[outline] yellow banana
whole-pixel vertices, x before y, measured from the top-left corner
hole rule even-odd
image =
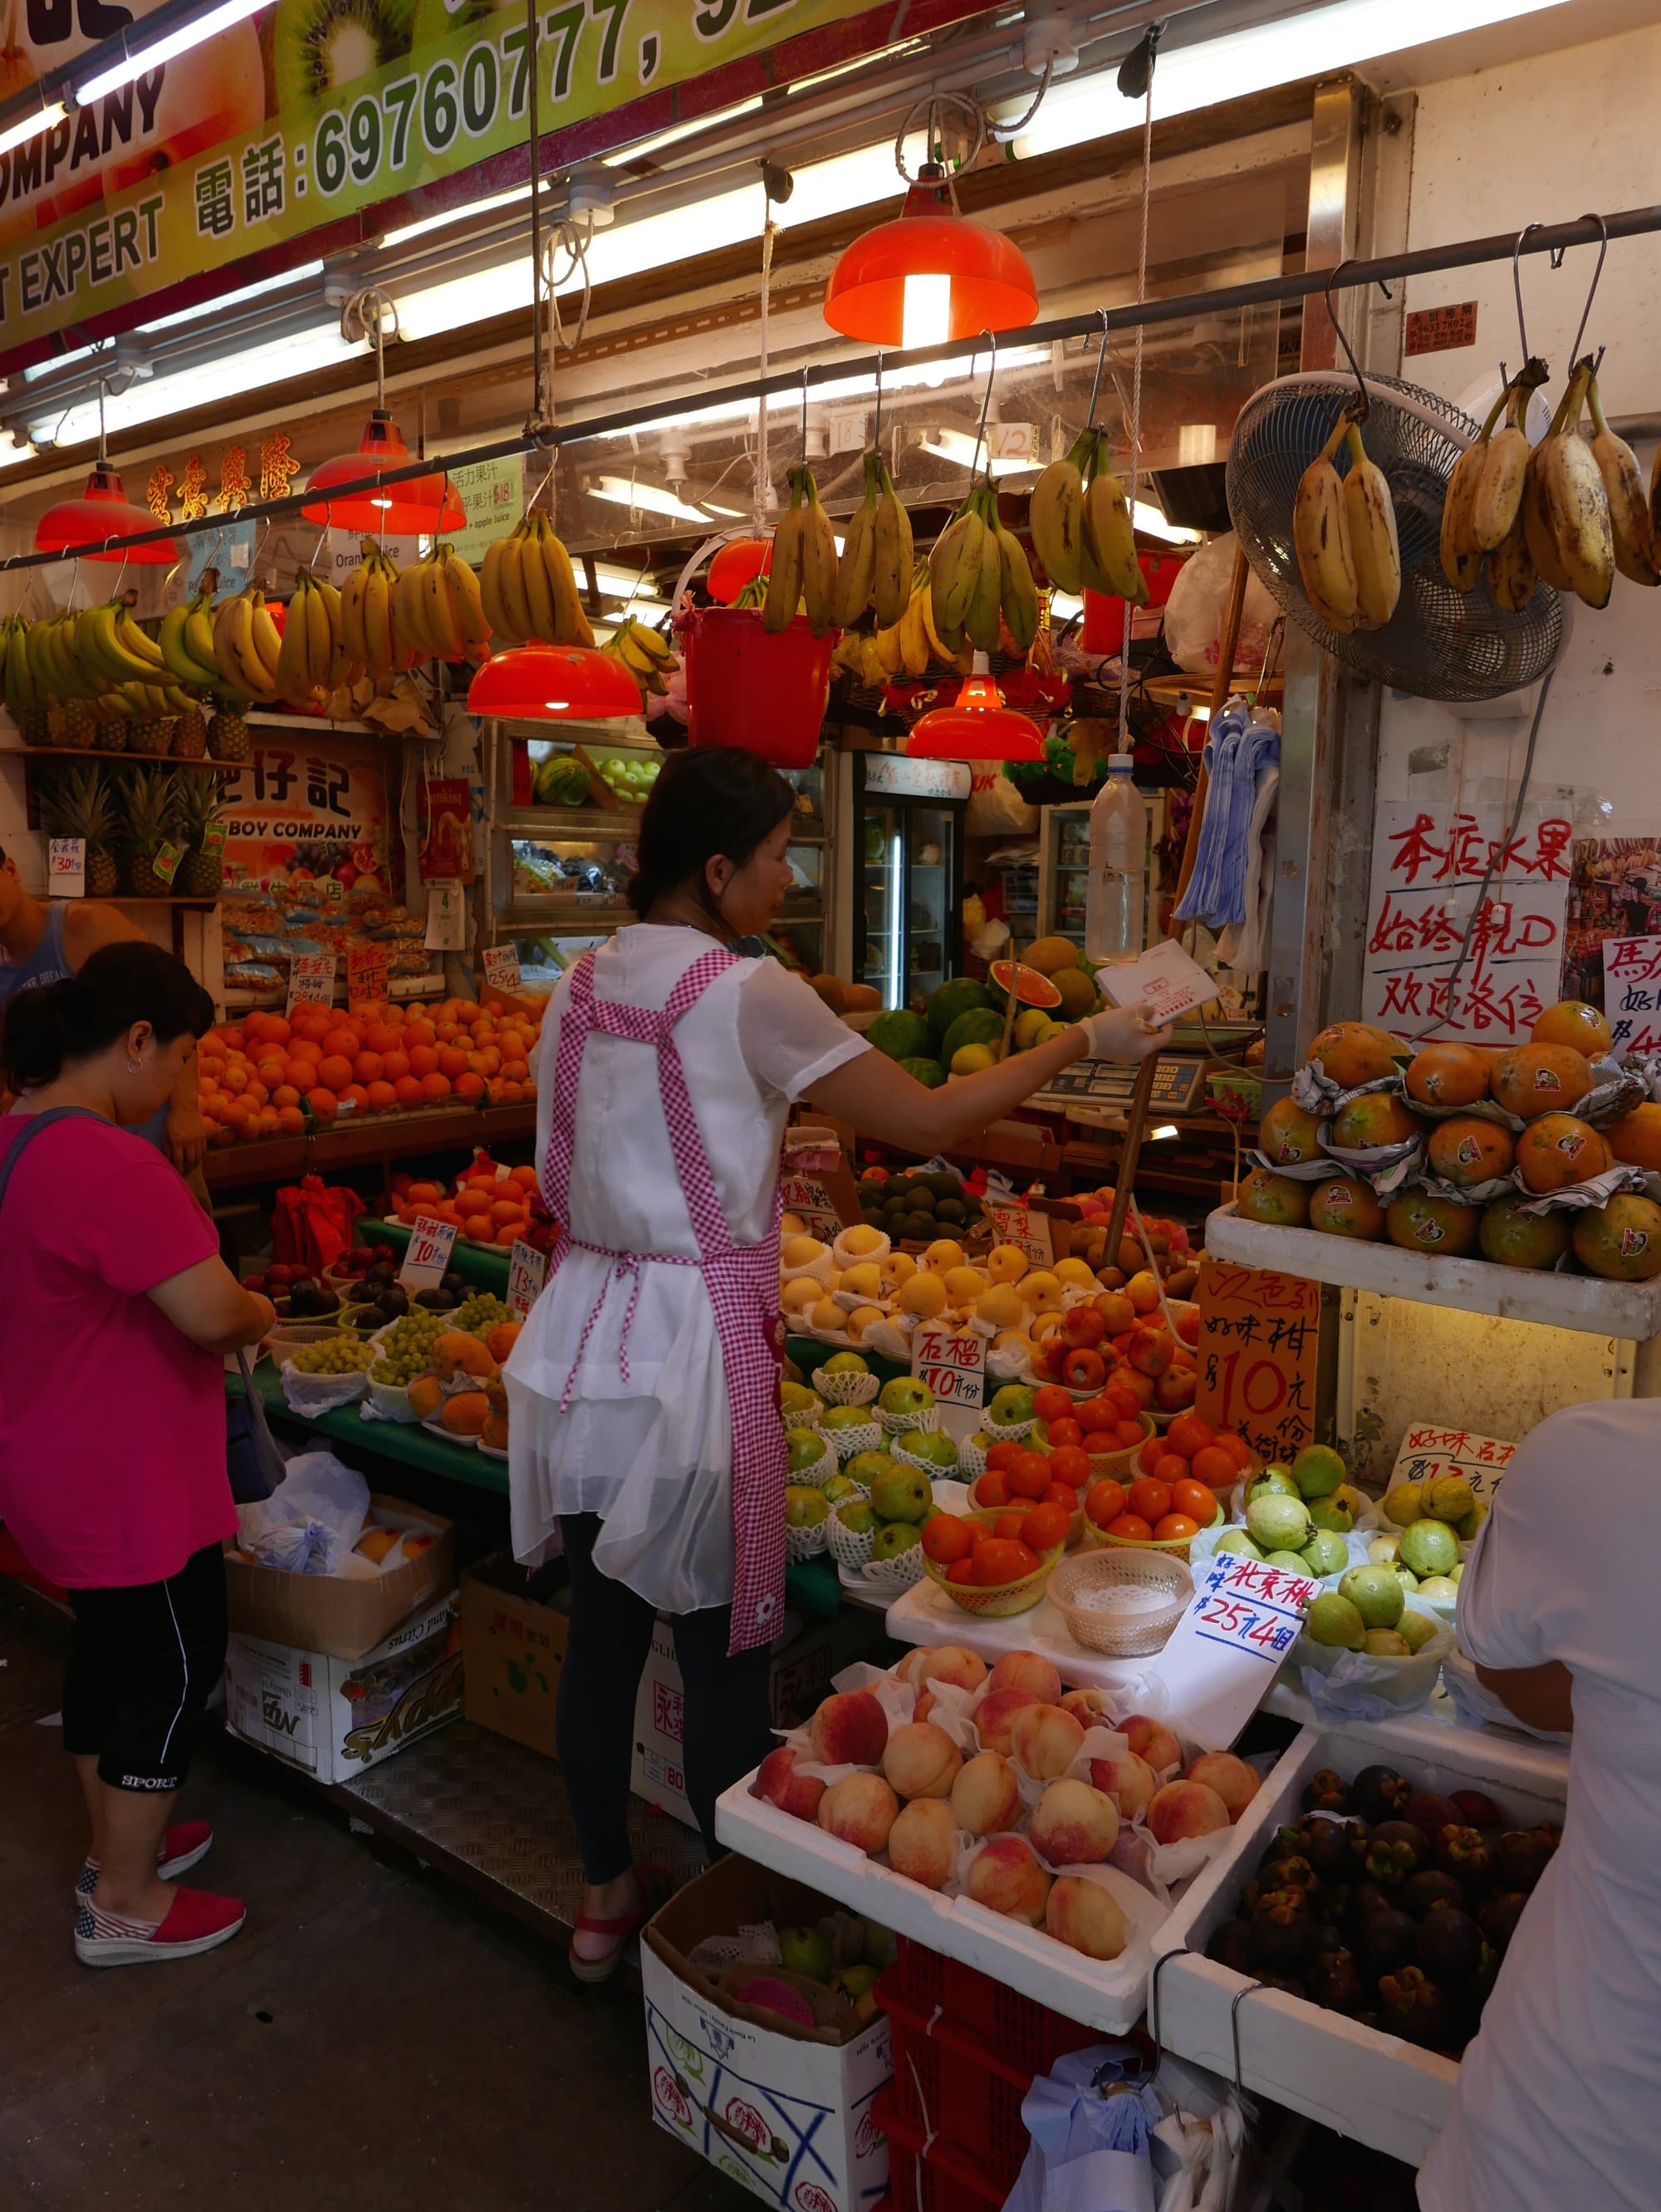
[[[332,584],[314,577],[306,606],[307,630],[307,665],[312,684],[325,690],[330,687],[337,647],[339,592]]]
[[[877,456],[867,452],[864,459],[864,497],[846,527],[842,552],[839,557],[832,598],[833,618],[837,628],[852,629],[870,605],[876,573],[876,526],[880,494],[876,469]]]
[[[933,599],[928,563],[919,563],[913,573],[912,604],[919,607],[925,645],[930,656],[946,662],[951,660],[952,653],[934,626]]]
[[[1609,603],[1616,569],[1609,505],[1597,465],[1579,428],[1580,409],[1592,372],[1589,357],[1576,366],[1558,424],[1543,443],[1539,482],[1540,509],[1571,589],[1589,606],[1601,608]]]
[[[803,598],[811,633],[817,637],[834,625],[837,562],[834,532],[827,514],[820,501],[812,471],[803,467],[802,535]]]
[[[205,584],[189,604],[184,633],[185,647],[190,655],[206,672],[216,665],[213,645],[213,602],[209,592]]]
[[[904,656],[900,624],[876,630],[875,636],[876,649],[883,675],[888,677],[899,675],[904,665]]]
[[[529,520],[525,535],[519,545],[518,575],[530,618],[530,635],[549,644],[559,642],[557,611],[549,575],[538,542],[535,520]]]
[[[1465,447],[1454,464],[1445,494],[1439,541],[1440,563],[1444,577],[1453,588],[1465,594],[1472,591],[1482,570],[1482,557],[1473,534],[1471,518],[1476,493],[1487,464],[1488,441],[1508,399],[1508,387],[1500,392],[1476,437]]]
[[[926,587],[912,591],[898,628],[902,664],[906,673],[912,678],[920,678],[926,672],[930,655],[930,642],[925,625],[924,616],[929,596]]]
[[[477,658],[488,651],[492,626],[484,609],[479,580],[470,565],[452,549],[446,556],[445,568],[469,658]]]
[[[1080,560],[1084,496],[1083,466],[1094,450],[1094,430],[1088,426],[1066,457],[1052,462],[1040,474],[1029,501],[1029,524],[1034,549],[1051,584],[1067,593],[1076,596],[1082,588]]]
[[[309,665],[308,617],[307,603],[312,595],[309,580],[303,575],[298,579],[288,605],[285,624],[280,642],[275,683],[281,696],[292,706],[300,707],[309,703],[313,687]]]
[[[400,572],[391,586],[392,631],[397,647],[415,659],[427,658],[437,649],[427,627],[421,563]]]
[[[501,569],[509,546],[506,540],[495,540],[487,548],[480,578],[481,599],[492,632],[508,643],[523,643],[525,639],[512,621],[502,587]]]
[[[1349,538],[1342,483],[1331,459],[1349,428],[1348,416],[1341,416],[1325,446],[1303,474],[1294,501],[1293,522],[1294,544],[1304,590],[1314,611],[1330,629],[1345,635],[1355,627],[1359,604],[1359,584]]]
[[[1371,629],[1383,627],[1394,615],[1401,591],[1401,571],[1397,520],[1391,495],[1383,471],[1367,458],[1359,428],[1352,422],[1347,434],[1350,464],[1343,483],[1345,517],[1357,580],[1357,629]]]
[[[535,553],[540,559],[548,581],[554,617],[556,643],[593,642],[568,553],[546,515],[540,513],[536,517]]]
[[[1530,549],[1523,516],[1519,514],[1506,539],[1485,556],[1473,556],[1485,564],[1490,591],[1497,605],[1506,611],[1520,612],[1531,599],[1540,579]]]
[[[1560,592],[1573,590],[1569,577],[1560,559],[1543,501],[1542,478],[1546,441],[1543,441],[1531,455],[1525,471],[1525,486],[1519,512],[1524,528],[1527,549],[1540,579]]]
[[[1486,440],[1481,471],[1474,488],[1469,527],[1475,549],[1484,553],[1496,549],[1509,533],[1519,509],[1532,448],[1523,425],[1531,396],[1544,376],[1528,373],[1538,365],[1531,362],[1508,390],[1507,422]]]
[[[763,629],[771,633],[779,632],[794,619],[802,595],[804,560],[803,520],[802,509],[803,471],[792,471],[790,477],[791,504],[775,524],[772,556],[762,610]]]
[[[1647,495],[1633,449],[1610,429],[1603,412],[1595,373],[1588,385],[1587,399],[1595,430],[1590,448],[1604,489],[1609,517],[1615,562],[1621,574],[1639,584],[1652,587],[1661,584],[1661,574]]]
[[[367,665],[369,657],[364,620],[364,611],[371,572],[366,561],[351,572],[340,596],[340,629],[343,645],[349,657]]]
[[[878,454],[876,458],[880,494],[874,528],[875,548],[872,597],[878,624],[889,625],[902,619],[912,595],[915,554],[911,520],[896,490],[886,465]]]
[[[363,624],[366,671],[376,681],[390,671],[394,659],[394,641],[391,630],[390,565],[379,559],[371,570],[363,597]]]
[[[1038,596],[1025,551],[1015,534],[1000,526],[996,534],[1001,564],[1000,603],[1003,625],[1018,650],[1023,654],[1030,648],[1039,628],[1040,612]]]
[[[524,582],[524,562],[536,557],[526,526],[522,523],[504,544],[499,574],[505,611],[512,627],[506,633],[522,643],[535,636],[534,619]]]
[[[163,672],[165,664],[158,647],[134,620],[129,610],[123,604],[114,614],[114,634],[122,649],[154,672]]]
[[[256,587],[252,592],[249,633],[254,653],[269,682],[274,678],[281,641],[262,592]]]
[[[419,568],[421,618],[438,656],[450,661],[459,658],[462,652],[462,633],[446,572],[443,556],[452,549],[435,545],[432,553]]]
[[[988,484],[979,494],[983,529],[979,544],[979,569],[969,598],[964,627],[968,641],[979,651],[990,654],[997,649],[1000,639],[1000,604],[1003,569],[998,541],[995,494]]]
[[[957,515],[949,523],[929,555],[929,567],[933,629],[945,646],[945,658],[951,659],[961,646],[971,597],[979,580],[985,524],[972,492]]]
[[[1083,504],[1082,538],[1096,567],[1112,591],[1135,602],[1139,595],[1140,565],[1136,552],[1134,526],[1125,491],[1106,461],[1107,442],[1106,433],[1099,431]]]

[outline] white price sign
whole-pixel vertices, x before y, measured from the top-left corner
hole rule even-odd
[[[78,837],[52,837],[48,844],[48,892],[52,898],[84,896],[86,841]]]
[[[1053,1241],[1048,1216],[1033,1212],[1026,1200],[994,1201],[989,1199],[985,1203],[985,1210],[997,1243],[1013,1244],[1023,1251],[1033,1266],[1048,1268],[1054,1259]]]
[[[1320,1587],[1318,1582],[1236,1553],[1219,1553],[1194,1574],[1195,1596],[1161,1654],[1160,1674],[1167,1692],[1167,1715],[1179,1733],[1209,1750],[1228,1748],[1257,1708],[1301,1632],[1304,1613]]]
[[[786,1170],[780,1179],[782,1208],[803,1219],[807,1232],[825,1242],[833,1243],[841,1232],[844,1224],[825,1182],[813,1176]]]
[[[397,1279],[407,1286],[415,1290],[436,1288],[448,1267],[457,1232],[456,1225],[426,1216],[416,1217]]]
[[[522,1318],[527,1315],[546,1284],[548,1255],[522,1240],[516,1240],[511,1249],[507,1302]]]
[[[288,1005],[288,1014],[303,1003],[325,1006],[332,1006],[337,957],[333,953],[297,954],[291,959]]]
[[[961,1333],[923,1324],[912,1336],[912,1375],[928,1385],[938,1406],[967,1407],[977,1412],[985,1403],[985,1369],[986,1338],[973,1332]]]
[[[1409,1423],[1402,1440],[1385,1493],[1403,1484],[1444,1477],[1464,1478],[1476,1498],[1492,1499],[1517,1445],[1439,1424]]]
[[[508,993],[518,993],[522,988],[522,974],[516,945],[511,942],[505,945],[494,945],[482,949],[482,962],[485,980],[492,988]]]

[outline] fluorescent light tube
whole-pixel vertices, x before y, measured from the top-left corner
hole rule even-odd
[[[223,4],[189,21],[156,40],[124,53],[121,60],[74,88],[76,105],[88,107],[109,93],[115,91],[258,12],[270,0],[223,0]]]
[[[585,489],[591,495],[628,507],[633,511],[660,514],[671,519],[706,523],[712,519],[707,509],[684,502],[665,489],[646,483],[609,476],[587,479]]]
[[[0,131],[0,154],[3,154],[52,128],[67,118],[68,110],[63,100],[57,100]]]

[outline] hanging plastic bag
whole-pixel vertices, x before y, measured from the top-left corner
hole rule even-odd
[[[966,830],[973,836],[999,836],[1032,832],[1039,827],[1039,810],[1024,799],[997,762],[976,765],[966,817]]]
[[[356,1218],[367,1210],[353,1191],[343,1187],[328,1187],[315,1175],[306,1175],[299,1185],[278,1189],[273,1213],[273,1258],[277,1262],[303,1267],[321,1277],[353,1244]]]
[[[1058,2059],[1050,2074],[1034,2080],[1022,2103],[1021,2117],[1033,2142],[1015,2185],[1006,2202],[1005,2212],[1158,2212],[1151,2146],[1154,2129],[1165,2115],[1152,2085],[1131,2078],[1141,2069],[1141,2055],[1133,2045],[1115,2039]]]
[[[1173,661],[1183,671],[1215,677],[1238,541],[1232,532],[1206,542],[1182,566],[1164,610],[1163,638]],[[1274,601],[1254,572],[1249,571],[1234,659],[1236,668],[1260,664],[1267,653],[1269,635],[1278,613]]]
[[[325,1450],[300,1455],[288,1462],[285,1477],[267,1499],[239,1508],[240,1543],[264,1565],[308,1574],[337,1572],[356,1543],[369,1510],[370,1492],[365,1478]]]

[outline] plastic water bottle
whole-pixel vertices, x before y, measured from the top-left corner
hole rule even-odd
[[[1136,958],[1144,949],[1146,813],[1132,778],[1133,757],[1127,752],[1109,756],[1106,778],[1092,806],[1089,819],[1085,936],[1086,957],[1093,966]]]

